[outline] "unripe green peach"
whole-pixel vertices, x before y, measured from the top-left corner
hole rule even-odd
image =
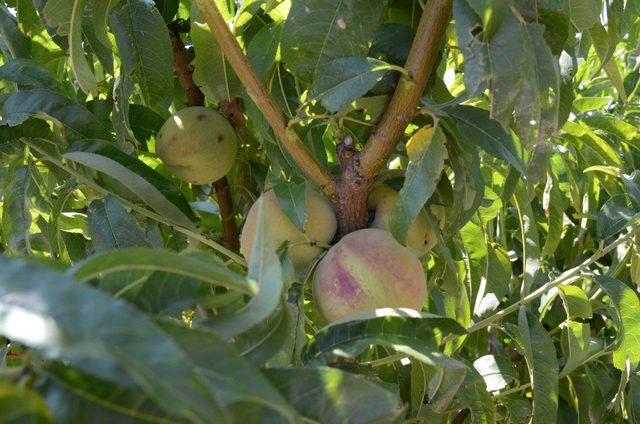
[[[389,231],[390,227],[389,219],[394,208],[400,199],[399,193],[387,186],[382,185],[373,189],[368,197],[367,204],[368,209],[374,212],[374,219],[371,223],[370,227]],[[406,246],[414,251],[417,255],[422,256],[432,249],[437,242],[437,237],[435,232],[429,221],[425,211],[421,210],[409,229],[407,235],[406,242]],[[444,208],[435,205],[430,207],[431,212],[435,215],[441,226],[444,218]]]
[[[303,226],[304,234],[296,227],[282,210],[273,189],[261,194],[264,204],[268,227],[273,241],[276,247],[280,246],[283,242],[288,241],[289,245],[288,251],[295,267],[300,268],[309,264],[323,250],[315,243],[328,244],[333,238],[337,229],[337,223],[334,210],[324,196],[312,190],[306,190],[306,209],[307,219]],[[257,227],[259,201],[255,201],[247,215],[240,239],[241,252],[247,260],[250,260]]]
[[[237,141],[235,132],[233,128],[223,115],[213,110],[202,107],[188,107],[171,116],[162,126],[156,138],[156,151],[159,157],[170,171],[176,176],[184,181],[197,184],[206,184],[220,179],[228,173],[235,161],[237,150]]]
[[[330,322],[337,320],[356,313],[387,307],[421,310],[425,301],[427,289],[425,275],[419,259],[407,248],[398,243],[390,232],[372,228],[355,231],[347,235],[331,248],[317,266],[313,279],[313,293],[314,299],[322,315]]]

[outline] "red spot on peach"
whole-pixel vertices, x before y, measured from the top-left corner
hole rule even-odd
[[[206,115],[204,114],[200,114],[197,116],[197,120],[200,121],[204,120],[206,117]]]
[[[224,140],[224,136],[222,134],[218,134],[217,137],[218,142],[222,142]]]

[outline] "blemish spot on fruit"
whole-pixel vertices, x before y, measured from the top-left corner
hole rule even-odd
[[[224,136],[222,134],[218,134],[217,139],[219,143],[223,141],[224,140]]]
[[[200,121],[204,120],[206,117],[206,115],[204,114],[200,114],[197,116],[197,120]]]

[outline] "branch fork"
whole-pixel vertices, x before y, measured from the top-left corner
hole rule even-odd
[[[276,137],[298,166],[313,183],[317,185],[332,202],[336,210],[341,235],[365,227],[368,222],[368,212],[366,206],[366,196],[378,173],[383,170],[412,117],[425,88],[429,76],[438,56],[443,37],[451,16],[452,0],[430,0],[424,10],[406,63],[396,90],[377,128],[360,152],[342,142],[337,145],[337,151],[342,170],[338,179],[321,165],[302,142],[296,132],[288,125],[282,112],[252,67],[219,10],[214,0],[195,0],[199,8],[224,54],[251,98],[269,123]]]

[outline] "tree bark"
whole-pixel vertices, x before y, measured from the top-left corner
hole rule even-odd
[[[205,102],[205,98],[203,93],[193,80],[193,70],[190,64],[183,41],[178,33],[172,32],[171,37],[173,56],[173,65],[178,77],[179,82],[185,93],[189,106],[204,106]],[[215,191],[221,217],[223,245],[228,249],[237,252],[239,249],[239,230],[234,216],[233,207],[233,200],[228,180],[226,176],[212,183],[212,189]],[[232,125],[236,126],[238,113],[235,117],[229,117]],[[242,125],[244,125],[244,118],[242,118]],[[242,112],[238,114],[242,117]]]

